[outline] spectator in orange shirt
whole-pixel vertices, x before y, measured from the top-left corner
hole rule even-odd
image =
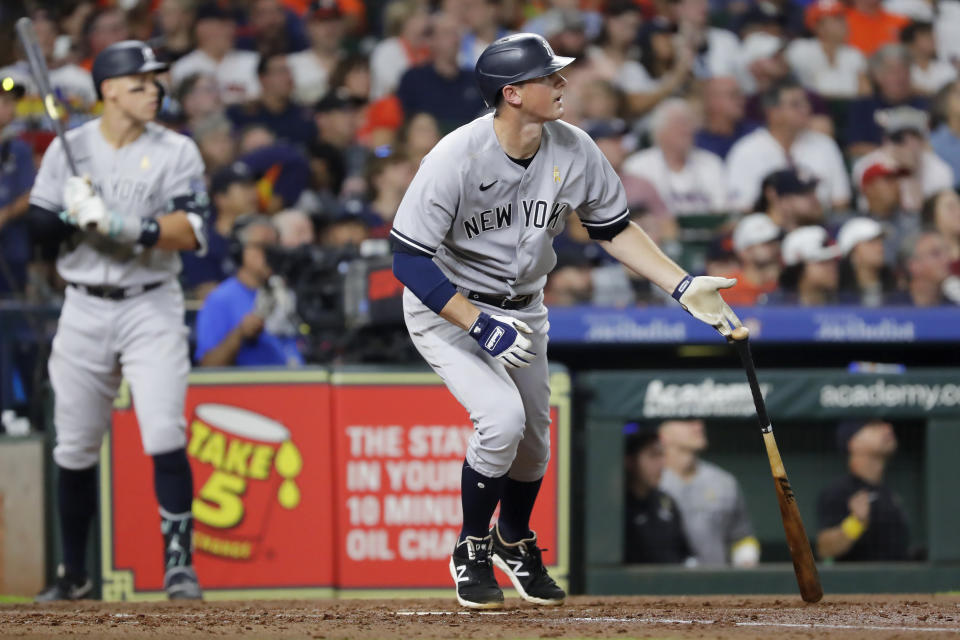
[[[901,15],[887,12],[883,9],[881,0],[853,0],[852,7],[847,10],[846,16],[849,32],[848,43],[860,50],[868,57],[884,45],[898,42],[900,30],[909,23],[909,18]]]
[[[762,303],[767,295],[777,288],[780,271],[780,241],[781,230],[765,213],[754,213],[746,216],[739,221],[733,232],[733,248],[740,265],[739,270],[727,276],[737,279],[737,284],[725,292],[724,298],[730,304],[748,306]]]

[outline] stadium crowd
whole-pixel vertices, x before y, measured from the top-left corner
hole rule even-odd
[[[960,0],[901,0],[446,0],[222,0],[37,0],[3,5],[0,45],[0,267],[0,296],[23,291],[29,300],[56,299],[58,287],[48,262],[54,249],[32,245],[23,216],[34,168],[53,135],[11,26],[23,13],[32,16],[56,91],[75,126],[99,113],[90,72],[92,58],[107,45],[130,37],[147,41],[173,66],[162,79],[166,89],[159,121],[194,138],[206,164],[214,216],[209,222],[210,249],[206,256],[184,255],[183,285],[201,300],[242,266],[230,240],[236,219],[256,214],[271,218],[282,246],[313,244],[334,250],[384,236],[420,160],[443,135],[485,112],[472,72],[481,49],[501,35],[520,30],[544,34],[558,54],[578,58],[566,74],[565,119],[589,131],[624,182],[632,216],[675,258],[694,272],[739,277],[726,298],[735,305],[774,304],[939,305],[960,303],[960,84]],[[572,215],[555,243],[559,263],[545,290],[549,305],[660,303],[659,294],[607,257]]]

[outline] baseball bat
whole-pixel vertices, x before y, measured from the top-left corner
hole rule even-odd
[[[739,327],[732,332],[731,340],[739,356],[746,373],[764,440],[770,464],[786,538],[793,563],[802,600],[812,603],[819,602],[823,595],[822,587],[810,544],[802,520],[794,493],[792,489],[774,436],[772,427],[758,381],[749,345],[749,330],[745,327]]]
[[[56,135],[60,138],[72,175],[79,175],[73,155],[65,136],[65,128],[62,117],[66,111],[59,106],[50,84],[48,68],[42,51],[38,43],[33,23],[29,17],[23,17],[17,20],[15,27],[25,52],[30,70],[39,94],[42,98],[47,115],[51,118]]]

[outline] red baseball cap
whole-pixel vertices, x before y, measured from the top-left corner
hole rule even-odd
[[[820,19],[824,17],[844,15],[846,11],[845,6],[837,0],[818,0],[809,5],[805,11],[805,16],[804,21],[807,28],[813,31]]]
[[[894,177],[898,178],[910,175],[910,171],[904,168],[899,167],[890,161],[885,159],[878,159],[867,166],[860,177],[859,184],[861,189],[875,179],[882,177]]]

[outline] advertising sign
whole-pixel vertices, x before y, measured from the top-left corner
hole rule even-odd
[[[448,561],[461,527],[460,476],[467,444],[474,428],[466,412],[436,376],[405,373],[334,373],[335,391],[333,421],[336,455],[336,550],[339,566],[339,588],[361,590],[451,588]],[[568,377],[557,372],[552,378],[551,459],[531,521],[552,575],[564,581],[567,570],[567,529],[569,446]]]
[[[238,372],[192,375],[186,403],[187,453],[194,477],[194,562],[206,597],[328,595],[334,583],[331,479],[332,457],[329,426],[330,392],[326,371],[256,373]],[[162,596],[163,570],[163,547],[157,503],[154,496],[152,462],[143,452],[133,404],[123,393],[116,406],[112,436],[106,446],[102,488],[104,600],[134,599]]]

